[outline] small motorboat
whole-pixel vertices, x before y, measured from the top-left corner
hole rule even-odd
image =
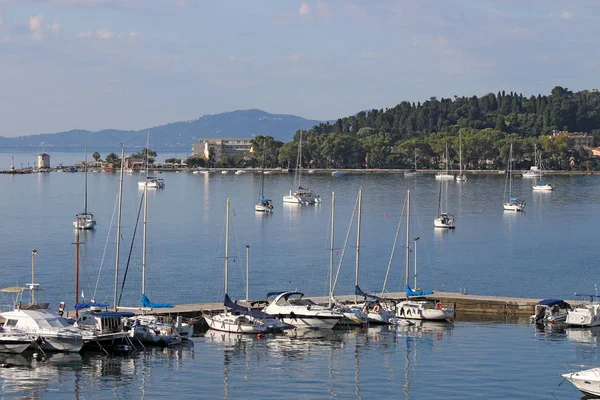
[[[535,312],[530,318],[531,322],[537,325],[552,325],[563,324],[567,318],[569,312],[572,308],[570,304],[562,300],[556,299],[546,299],[540,301],[535,307]]]
[[[573,384],[577,389],[586,394],[590,394],[596,396],[600,396],[600,367],[596,367],[588,369],[561,374],[562,377]]]

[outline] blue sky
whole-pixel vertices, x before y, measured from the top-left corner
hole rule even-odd
[[[528,95],[547,94],[557,84],[575,91],[599,87],[600,55],[598,49],[600,1],[425,0],[405,1],[361,0],[238,0],[197,1],[191,0],[0,0],[0,136],[7,137],[76,129],[138,129],[239,109],[258,108],[268,112],[293,114],[312,119],[336,119],[366,109],[392,107],[403,100],[422,101],[431,97],[478,96],[502,90]]]

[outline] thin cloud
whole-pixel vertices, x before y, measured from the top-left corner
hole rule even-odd
[[[311,9],[307,2],[302,2],[298,10],[298,14],[302,17],[310,17],[311,15]]]
[[[29,27],[30,35],[31,39],[35,41],[39,41],[44,38],[43,27],[44,18],[41,14],[36,16],[29,16]]]
[[[570,19],[574,17],[574,13],[566,10],[561,12],[560,17],[562,19]]]

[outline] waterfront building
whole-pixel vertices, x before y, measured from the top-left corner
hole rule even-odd
[[[593,136],[589,134],[580,132],[556,131],[554,131],[551,136],[552,139],[563,136],[568,137],[569,143],[573,149],[578,150],[582,147],[587,148],[593,146]]]
[[[233,157],[253,152],[251,141],[251,138],[214,138],[212,139],[199,139],[197,143],[193,144],[192,149],[193,152],[192,157],[200,157],[208,160],[212,151],[213,157],[213,161],[218,161],[221,156],[225,155]]]
[[[50,168],[50,157],[48,154],[44,153],[38,155],[37,165],[38,169],[45,169]]]

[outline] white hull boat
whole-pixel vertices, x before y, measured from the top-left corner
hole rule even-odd
[[[525,203],[512,194],[512,186],[513,178],[512,165],[513,159],[512,152],[513,148],[511,142],[508,161],[508,174],[507,172],[504,194],[503,210],[508,211],[513,211],[520,212],[524,211]]]
[[[512,211],[521,212],[524,210],[525,204],[519,201],[508,201],[503,204],[503,207],[505,211]]]
[[[600,303],[594,302],[578,306],[569,311],[565,321],[565,324],[572,326],[585,327],[589,327],[600,326]]]
[[[302,163],[302,133],[300,133],[300,137],[298,150],[297,163],[294,176],[294,186],[299,187],[295,192],[290,190],[288,195],[283,196],[283,203],[286,204],[311,205],[320,204],[321,200],[319,196],[314,193],[309,189],[301,187]]]
[[[342,313],[316,304],[308,299],[303,298],[303,293],[299,292],[277,292],[267,294],[267,299],[272,299],[270,303],[264,310],[264,312],[275,317],[288,324],[293,325],[299,328],[332,329],[344,316]]]
[[[571,383],[579,390],[584,393],[596,396],[600,396],[600,367],[596,367],[585,370],[561,374],[562,377]]]
[[[541,182],[541,181],[537,184],[532,185],[532,189],[535,191],[551,191],[555,188],[554,187],[551,183]]]
[[[267,333],[268,329],[265,325],[264,322],[247,315],[243,315],[232,312],[228,312],[210,316],[205,314],[204,318],[210,329],[224,332],[244,334],[250,334]]]
[[[16,309],[9,312],[0,313],[5,322],[3,327],[5,331],[10,333],[12,331],[29,335],[32,339],[36,338],[40,348],[45,351],[72,352],[79,352],[84,344],[83,337],[81,329],[71,327],[65,319],[59,316],[42,309],[34,310],[28,310]]]
[[[76,214],[76,216],[73,220],[73,224],[76,229],[93,229],[96,225],[96,221],[93,214],[89,213],[85,212],[87,213],[80,213]]]
[[[138,188],[143,190],[146,186],[149,189],[164,189],[165,187],[164,179],[160,178],[152,177],[147,177],[146,180],[142,181],[138,181]]]
[[[15,330],[11,332],[7,332],[0,328],[0,353],[6,353],[19,354],[26,350],[30,345],[32,345],[35,339],[31,335]]]
[[[439,173],[435,175],[435,179],[440,180],[454,180],[454,175],[447,173]]]
[[[467,182],[468,180],[467,176],[463,174],[460,174],[456,176],[456,181],[459,182]]]
[[[446,213],[443,213],[434,219],[434,227],[436,228],[455,229],[455,224],[454,226],[455,220],[454,215]]]
[[[441,302],[437,302],[433,300],[409,300],[400,301],[396,306],[396,317],[403,319],[436,321],[449,321],[454,318],[454,311],[443,306]]]
[[[535,307],[534,314],[530,317],[530,321],[538,325],[557,325],[565,323],[566,319],[571,308],[570,304],[562,300],[552,299],[541,300]]]

